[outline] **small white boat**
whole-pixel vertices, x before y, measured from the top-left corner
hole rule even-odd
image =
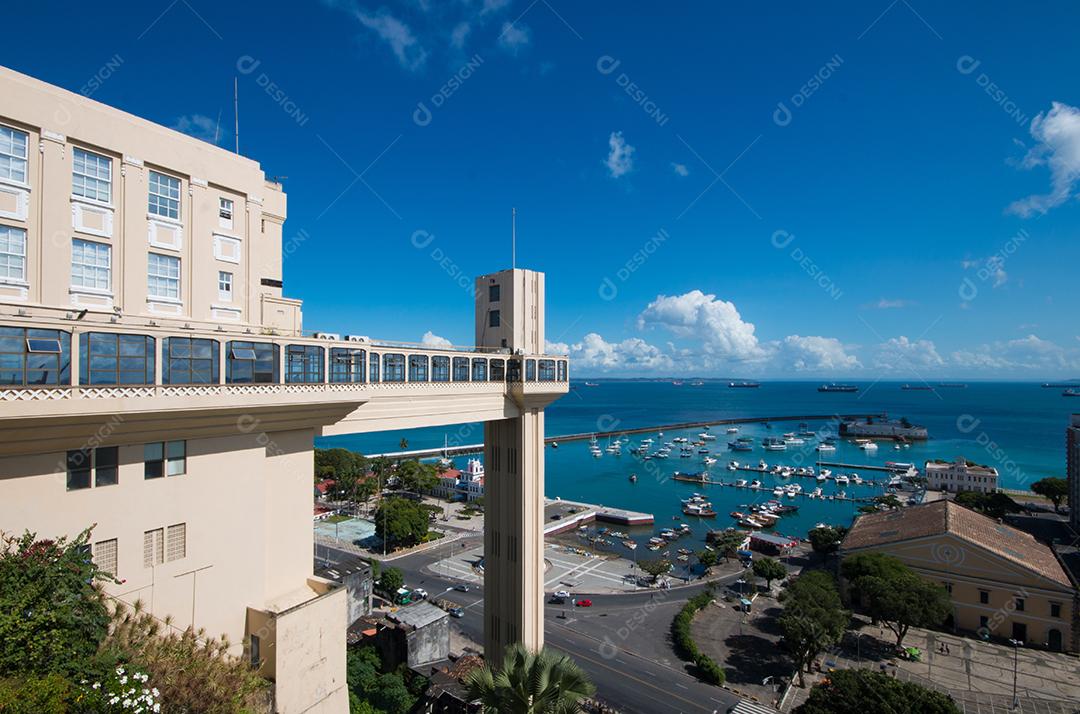
[[[815,447],[817,451],[822,452],[832,452],[836,451],[836,445],[830,442],[824,442],[819,444]]]
[[[860,445],[860,449],[861,448],[866,451],[875,451],[878,449],[878,445],[874,441],[870,441]]]
[[[850,481],[849,477],[846,475],[841,474],[841,475],[836,476],[835,480],[838,485],[848,485]]]
[[[708,466],[714,465],[717,461],[714,457],[707,456],[703,458],[703,463]]]
[[[707,441],[716,440],[717,436],[714,435],[707,432],[703,432],[698,435],[703,441]]]
[[[737,461],[729,461],[726,468],[730,471],[734,471],[738,470],[740,465]]]
[[[735,486],[740,488],[748,486],[747,485],[747,480],[745,479],[737,479],[735,483]]]
[[[820,498],[822,494],[822,487],[817,487],[811,492],[810,497],[813,498]]]
[[[779,487],[777,487],[772,492],[774,496],[779,498],[783,496],[785,492],[783,488]]]
[[[751,482],[749,487],[753,489],[760,489],[762,486],[762,482],[759,480],[755,480]]]
[[[730,434],[734,434],[739,432],[739,431],[738,427],[731,427],[727,428],[726,433]]]

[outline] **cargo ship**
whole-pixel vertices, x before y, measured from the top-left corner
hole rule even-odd
[[[901,390],[910,391],[932,391],[932,387],[929,385],[917,385],[905,384],[901,386]]]
[[[858,387],[854,385],[837,384],[824,384],[818,387],[818,392],[838,392],[849,393],[858,391]]]
[[[731,388],[756,388],[760,387],[760,384],[756,382],[751,382],[743,381],[741,382],[729,382],[728,387]]]

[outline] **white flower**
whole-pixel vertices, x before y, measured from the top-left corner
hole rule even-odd
[[[153,712],[157,713],[160,712],[160,706],[162,706],[158,703],[155,703],[153,707]]]
[[[92,685],[92,689],[97,690],[99,689],[101,685],[100,684],[99,682],[96,682]]]
[[[155,687],[151,690],[152,692],[154,697],[158,697],[160,694],[159,690]]]
[[[120,699],[120,697],[115,695],[109,700],[109,704],[116,704]]]

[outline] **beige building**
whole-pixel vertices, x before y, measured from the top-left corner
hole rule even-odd
[[[108,592],[125,603],[141,599],[154,614],[226,636],[273,682],[279,712],[347,712],[345,673],[346,592],[313,574],[312,447],[314,436],[485,421],[489,491],[498,490],[504,514],[490,538],[498,553],[487,565],[493,589],[522,601],[490,604],[489,648],[496,653],[514,639],[542,645],[539,539],[541,525],[543,408],[568,390],[568,360],[543,354],[543,275],[521,269],[480,277],[476,324],[499,324],[473,347],[430,350],[302,329],[301,302],[282,295],[282,255],[299,249],[308,236],[282,234],[287,204],[280,185],[266,180],[259,163],[0,67],[0,530],[71,536],[94,524],[93,558],[123,581]]]
[[[840,552],[842,556],[873,550],[897,557],[925,579],[942,584],[949,592],[955,608],[947,628],[986,636],[1019,640],[1028,645],[1072,652],[1080,651],[1080,620],[1076,587],[1052,549],[1028,534],[945,500],[923,505],[859,516],[843,541]]]
[[[928,489],[953,492],[968,491],[987,493],[996,491],[998,487],[998,473],[997,468],[976,464],[960,456],[954,462],[936,461],[928,461],[923,465]]]

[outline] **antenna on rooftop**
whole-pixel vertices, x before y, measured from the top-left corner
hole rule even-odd
[[[239,134],[238,111],[238,80],[236,76],[234,76],[234,122],[235,144],[235,152],[239,155]]]
[[[512,269],[516,269],[516,208],[512,208]]]

